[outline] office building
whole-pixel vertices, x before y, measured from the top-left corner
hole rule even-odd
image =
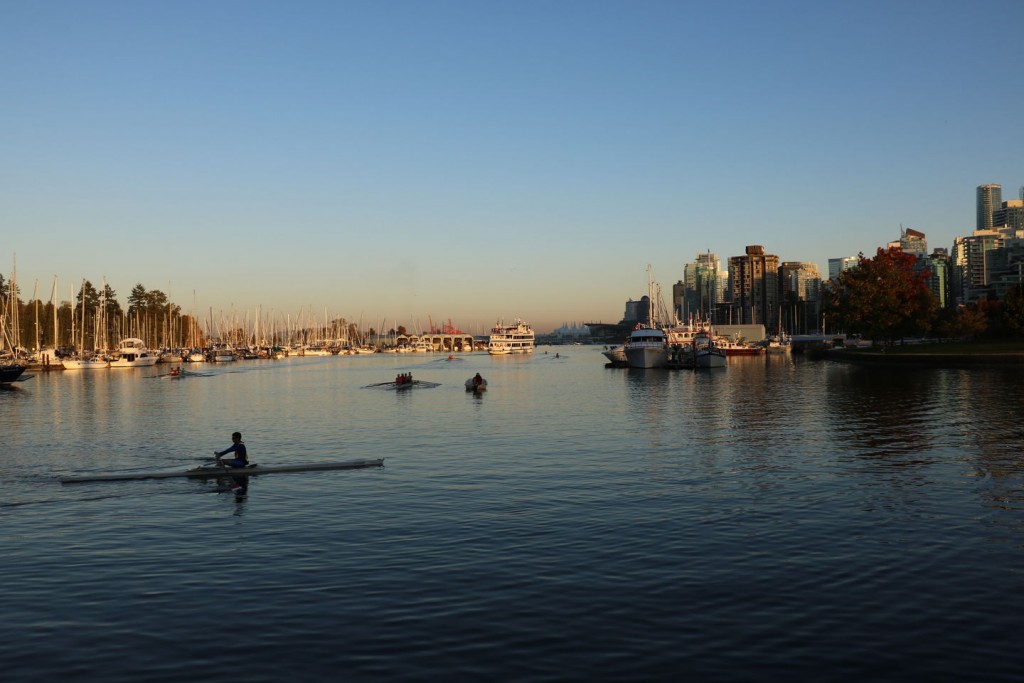
[[[759,245],[746,246],[746,255],[730,257],[728,265],[730,301],[728,307],[729,321],[719,320],[719,324],[762,324],[769,328],[775,328],[778,311],[778,296],[779,260],[777,256],[765,254],[764,247]]]
[[[994,225],[994,212],[1001,207],[1001,185],[997,184],[985,184],[977,187],[976,211],[977,209],[976,230],[984,230],[991,229]]]

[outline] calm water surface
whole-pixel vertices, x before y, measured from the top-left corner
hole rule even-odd
[[[607,370],[597,347],[553,347],[530,358],[399,356],[303,358],[187,368],[204,376],[159,378],[166,368],[40,374],[0,393],[0,546],[3,586],[0,602],[0,672],[3,680],[202,681],[487,681],[642,680],[753,681],[1021,680],[1024,664],[1019,641],[1024,619],[1023,379],[1016,370],[883,371],[791,358],[736,359],[726,370],[695,372]],[[233,430],[241,430],[253,461],[266,464],[385,457],[385,468],[254,477],[244,498],[219,491],[219,482],[182,479],[61,485],[56,477],[75,473],[186,468],[208,452],[227,447]],[[402,392],[363,387],[408,371],[441,386]],[[490,387],[481,398],[464,392],[463,381],[480,370]]]

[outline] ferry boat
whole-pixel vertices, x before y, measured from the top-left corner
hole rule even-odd
[[[520,319],[517,318],[513,325],[504,325],[500,319],[491,331],[488,344],[488,353],[492,355],[527,354],[534,352],[535,334],[531,327]]]

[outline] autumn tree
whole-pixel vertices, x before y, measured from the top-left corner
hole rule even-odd
[[[1010,290],[1003,302],[1002,315],[1002,325],[1007,335],[1018,337],[1024,336],[1024,294],[1021,287],[1017,286]]]
[[[928,269],[917,269],[917,260],[913,255],[905,254],[897,247],[887,249],[879,248],[874,258],[866,258],[862,253],[857,266],[842,273],[830,293],[829,314],[832,324],[851,333],[859,333],[870,338],[876,343],[883,342],[889,346],[902,337],[929,332],[937,311],[937,300],[928,285],[930,274]]]

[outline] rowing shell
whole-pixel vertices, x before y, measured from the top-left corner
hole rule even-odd
[[[193,478],[219,476],[254,476],[259,474],[350,469],[383,466],[383,458],[377,459],[285,465],[260,466],[254,465],[245,468],[217,467],[204,467],[172,472],[141,472],[76,476],[60,478],[61,483],[77,483],[103,481],[158,479],[185,477]]]

